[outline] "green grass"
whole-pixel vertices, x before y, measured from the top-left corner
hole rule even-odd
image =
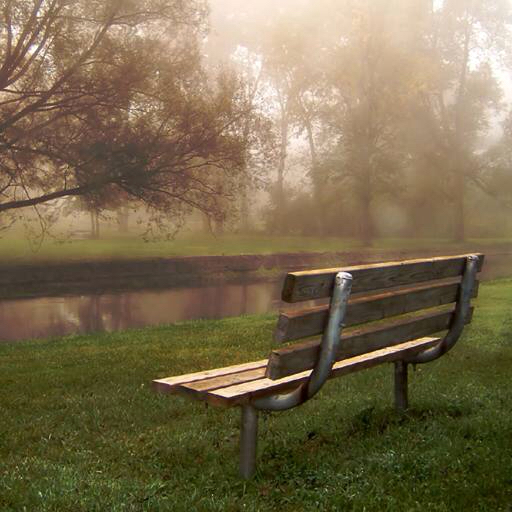
[[[0,238],[0,262],[37,262],[110,259],[130,259],[160,257],[211,255],[266,254],[276,253],[359,251],[370,252],[389,250],[409,250],[436,249],[468,251],[480,247],[512,247],[512,239],[471,239],[460,245],[444,239],[377,239],[371,248],[362,247],[358,240],[332,237],[323,238],[290,236],[240,235],[227,235],[217,238],[210,236],[184,234],[172,241],[145,242],[138,236],[111,236],[98,240],[76,240],[60,241],[49,238],[44,241],[41,247],[35,247],[22,237],[13,235]]]
[[[244,484],[237,476],[239,410],[217,410],[183,398],[154,394],[149,387],[153,378],[237,363],[264,356],[269,350],[274,316],[183,323],[176,326],[0,346],[0,510],[5,511],[243,511],[357,510],[362,511],[512,511],[512,397],[509,372],[512,367],[512,279],[482,285],[475,320],[453,352],[435,363],[419,367],[410,377],[411,412],[402,417],[392,410],[392,368],[388,365],[329,382],[316,399],[290,412],[263,416],[260,425],[259,465],[255,480]]]

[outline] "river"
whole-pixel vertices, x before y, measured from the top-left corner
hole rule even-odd
[[[144,290],[106,294],[10,300],[0,300],[0,341],[20,341],[29,339],[58,337],[70,334],[121,330],[163,324],[169,324],[192,319],[211,319],[264,313],[278,310],[281,306],[280,293],[282,281],[235,284],[221,284],[213,286],[201,287],[174,288],[165,290]],[[492,279],[512,276],[512,254],[495,254],[487,257],[483,279]]]

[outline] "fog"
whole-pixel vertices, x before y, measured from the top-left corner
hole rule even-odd
[[[510,135],[510,5],[506,2],[306,2],[261,2],[240,6],[240,2],[212,1],[212,31],[209,54],[234,62],[233,55],[240,54],[240,46],[261,59],[266,77],[261,93],[264,98],[263,113],[271,116],[277,127],[276,134],[280,162],[267,176],[272,196],[267,212],[271,212],[270,228],[277,232],[355,236],[368,244],[376,236],[436,236],[462,240],[468,237],[496,237],[510,235],[511,184]]]
[[[35,19],[19,13],[4,20],[1,69],[2,165],[0,172],[0,222],[6,233],[13,229],[23,237],[99,238],[117,233],[149,239],[191,233],[222,238],[225,234],[348,238],[368,246],[383,238],[433,238],[457,241],[491,238],[508,239],[512,234],[512,100],[510,71],[512,63],[511,8],[510,1],[428,0],[290,0],[247,2],[228,0],[192,1],[185,5],[169,0],[143,13],[105,3],[105,11],[85,3],[79,16],[65,2],[56,12],[52,3],[43,1]],[[62,13],[69,14],[74,35],[65,38],[56,28]],[[55,34],[53,39],[41,39],[41,28]],[[25,50],[24,58],[13,51],[14,43]]]

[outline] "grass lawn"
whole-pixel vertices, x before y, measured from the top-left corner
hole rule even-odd
[[[150,390],[151,379],[246,361],[267,355],[275,318],[270,316],[186,323],[168,327],[0,346],[0,511],[31,511],[276,511],[326,510],[391,511],[512,511],[512,396],[510,385],[512,362],[512,279],[483,284],[474,321],[454,351],[435,363],[420,367],[410,377],[411,412],[402,417],[392,411],[392,367],[388,365],[329,382],[316,399],[293,411],[265,416],[261,420],[258,473],[253,481],[244,484],[237,476],[239,410],[223,411],[177,397],[158,395]]]
[[[358,240],[332,237],[322,238],[293,236],[239,235],[227,235],[217,238],[202,235],[182,234],[177,239],[169,241],[147,242],[136,236],[111,236],[98,240],[76,240],[60,241],[49,238],[44,241],[41,247],[34,247],[19,234],[0,238],[0,262],[36,262],[108,259],[130,259],[160,257],[208,255],[266,254],[276,253],[360,251],[367,252],[389,250],[416,250],[441,249],[464,252],[475,250],[475,247],[489,248],[496,247],[512,248],[512,239],[471,239],[462,244],[457,244],[445,239],[377,239],[371,248],[362,247]]]

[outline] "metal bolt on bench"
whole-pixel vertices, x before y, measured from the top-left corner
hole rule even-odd
[[[408,365],[427,363],[440,357],[453,348],[472,317],[471,299],[478,295],[477,273],[483,268],[484,255],[464,255],[356,266],[343,269],[326,269],[291,273],[286,277],[282,295],[283,301],[293,303],[330,297],[330,305],[280,313],[275,335],[277,342],[287,342],[322,334],[321,341],[309,341],[273,350],[268,359],[175,377],[154,380],[157,391],[177,393],[218,406],[230,407],[239,406],[242,412],[240,447],[240,475],[248,479],[255,473],[259,410],[282,411],[298,406],[315,396],[327,380],[384,363],[394,363],[394,388],[396,409],[403,412],[408,406]],[[443,338],[431,336],[442,331],[448,331]],[[409,313],[421,312],[411,317]]]

